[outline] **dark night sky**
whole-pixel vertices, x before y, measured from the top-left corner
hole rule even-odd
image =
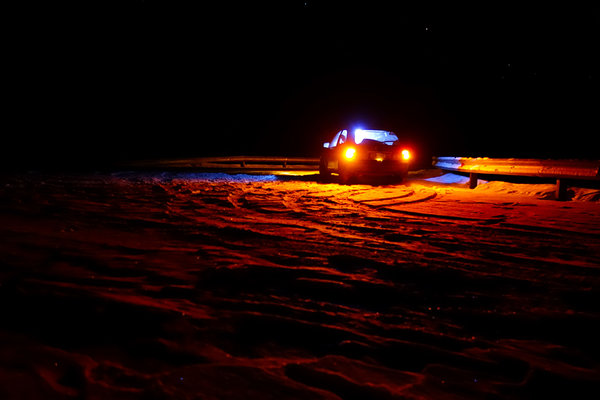
[[[317,156],[321,142],[344,126],[389,128],[409,139],[425,158],[435,155],[600,158],[596,147],[590,144],[600,130],[599,65],[600,10],[598,6],[552,3],[524,6],[519,2],[486,2],[485,6],[438,5],[432,2],[360,1],[219,1],[210,6],[208,2],[126,1],[53,2],[43,5],[24,1],[10,16],[5,81],[9,117],[4,129],[3,164],[85,166],[139,158],[247,154]]]

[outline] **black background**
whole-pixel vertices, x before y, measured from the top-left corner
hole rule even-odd
[[[434,155],[522,157],[599,158],[597,147],[600,103],[598,99],[600,15],[598,6],[561,3],[486,2],[482,5],[438,4],[430,2],[362,1],[253,1],[204,2],[154,1],[18,3],[5,13],[8,20],[4,64],[6,112],[2,151],[3,167],[87,167],[143,158],[240,155],[318,156],[321,143],[345,126],[391,129],[410,142],[424,165]]]

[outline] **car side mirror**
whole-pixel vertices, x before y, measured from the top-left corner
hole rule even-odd
[[[325,142],[324,144],[323,142],[323,147],[327,149],[329,149],[330,142],[329,144],[329,142]]]

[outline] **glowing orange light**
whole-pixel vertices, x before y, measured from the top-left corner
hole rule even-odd
[[[345,157],[348,159],[353,159],[355,156],[356,151],[355,148],[350,147],[346,150],[345,154]]]
[[[409,150],[404,149],[406,150],[402,150],[401,155],[403,160],[409,160],[411,156]]]

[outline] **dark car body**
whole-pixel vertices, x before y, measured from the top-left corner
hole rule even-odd
[[[407,176],[410,156],[410,151],[401,145],[397,136],[392,131],[376,130],[365,130],[361,129],[349,130],[344,129],[338,132],[330,142],[324,142],[320,160],[320,173],[322,177],[328,177],[332,174],[339,174],[339,182],[345,184],[349,183],[355,178],[361,177],[386,176],[402,180]]]

